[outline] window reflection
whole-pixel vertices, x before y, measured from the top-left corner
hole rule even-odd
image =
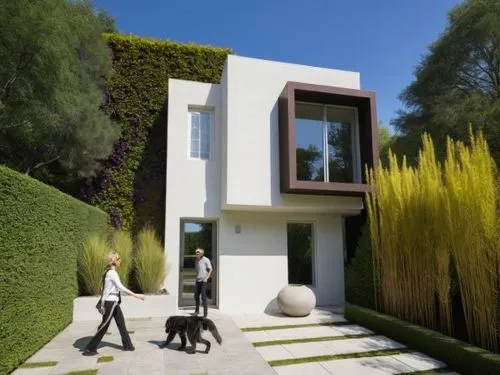
[[[354,182],[354,178],[353,137],[354,110],[350,108],[327,107],[326,111],[328,135],[327,137],[328,143],[328,163],[329,181],[336,182]]]
[[[308,181],[324,181],[324,166],[323,155],[324,151],[323,142],[323,110],[321,106],[307,104],[297,103],[295,110],[296,151],[297,167],[297,179]]]
[[[319,181],[353,183],[357,179],[356,172],[357,168],[356,161],[355,124],[355,108],[340,107],[298,102],[295,107],[296,154],[297,164],[297,179],[303,181]]]

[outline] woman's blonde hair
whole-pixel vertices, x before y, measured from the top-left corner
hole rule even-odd
[[[113,250],[107,254],[106,261],[106,268],[110,268],[112,266],[116,266],[116,262],[120,260],[121,259],[119,253]]]

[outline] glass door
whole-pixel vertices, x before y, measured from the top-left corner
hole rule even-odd
[[[217,263],[216,241],[217,235],[216,222],[212,221],[181,220],[181,235],[179,284],[180,288],[179,293],[179,306],[184,307],[190,307],[195,305],[194,296],[194,292],[196,279],[195,262],[195,251],[198,247],[204,249],[204,256],[209,259],[213,267],[213,271],[207,285],[207,293],[208,305],[216,306],[216,297],[217,287],[216,283]]]

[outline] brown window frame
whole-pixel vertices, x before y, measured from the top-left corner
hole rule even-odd
[[[294,82],[287,82],[279,98],[279,132],[280,154],[280,189],[282,193],[360,196],[371,190],[366,181],[365,170],[366,166],[374,168],[378,160],[378,141],[376,111],[376,96],[373,91],[369,91]],[[295,125],[295,101],[352,107],[357,108],[359,123],[359,146],[361,166],[361,183],[346,183],[315,181],[297,181]]]

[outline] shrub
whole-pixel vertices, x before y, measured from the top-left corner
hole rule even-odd
[[[1,251],[0,274],[0,374],[8,373],[28,358],[71,322],[72,316],[73,299],[78,296],[77,279],[77,254],[85,238],[91,233],[107,233],[107,216],[103,211],[85,204],[69,196],[30,177],[0,166],[0,247]]]
[[[113,63],[114,73],[109,81],[104,108],[111,118],[119,123],[122,133],[105,165],[104,169],[88,185],[85,190],[85,195],[89,202],[108,212],[114,225],[129,230],[135,234],[149,222],[156,230],[161,239],[164,234],[165,204],[167,117],[168,81],[172,78],[212,83],[219,83],[226,58],[232,51],[227,49],[176,43],[171,41],[160,41],[125,35],[107,34],[106,38],[113,53]]]
[[[116,250],[120,254],[121,260],[120,266],[117,270],[121,280],[124,285],[128,285],[129,277],[132,266],[133,260],[132,261],[133,243],[132,238],[129,232],[124,230],[115,230],[111,237],[111,244],[112,248]]]
[[[97,233],[93,233],[84,241],[82,250],[79,254],[78,261],[78,274],[85,289],[84,292],[91,295],[96,295],[101,293],[102,283],[102,277],[105,270],[106,262],[105,256],[109,250],[109,247],[105,237]]]
[[[373,272],[373,266],[372,253],[369,228],[368,225],[364,225],[361,231],[361,235],[358,241],[354,256],[351,261],[351,264],[346,267],[345,275],[346,289],[346,300],[357,305],[369,308],[375,308],[375,290]]]
[[[140,231],[137,237],[137,244],[135,264],[137,282],[140,289],[143,293],[155,293],[159,291],[166,276],[165,262],[165,258],[162,245],[158,239],[153,228],[147,227]]]

